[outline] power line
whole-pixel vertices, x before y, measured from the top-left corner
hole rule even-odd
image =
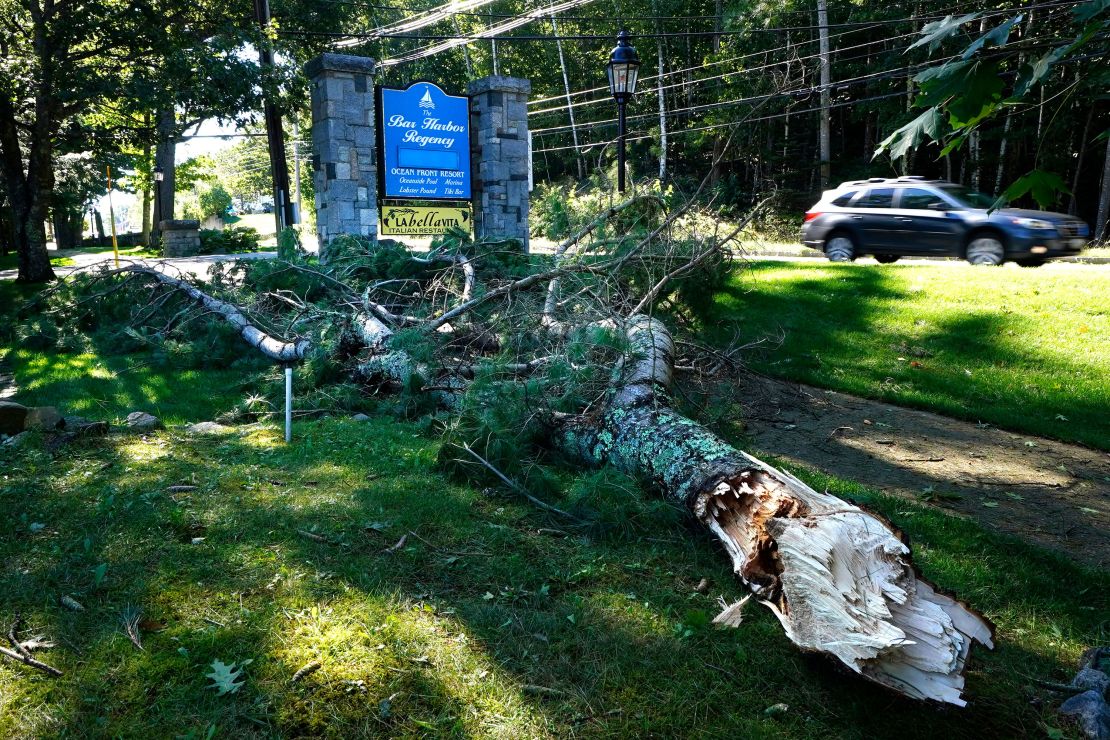
[[[645,82],[662,77],[672,76],[731,62],[759,56],[787,49],[785,45],[721,60],[717,60],[693,67],[672,71],[659,75],[640,77],[640,82]],[[996,17],[1012,13],[1038,9],[1080,5],[1084,0],[1049,0],[1051,1],[1014,8],[996,10],[981,14],[980,19]],[[838,49],[835,52],[848,51],[882,42],[917,35],[918,31]],[[566,98],[566,94],[559,94],[529,101],[528,106]],[[572,92],[570,96],[575,97],[593,92],[608,91],[608,86],[598,86],[593,88]],[[795,47],[818,42],[817,38],[800,41],[789,46]],[[798,61],[819,57],[818,53],[786,61]],[[838,38],[851,31],[830,35],[829,39]],[[609,99],[600,97],[597,102]],[[764,67],[778,65],[764,65]]]
[[[695,128],[668,132],[668,136],[685,134],[754,122],[769,120],[819,111],[820,107],[786,112],[759,117],[745,119]],[[906,96],[910,91],[900,91],[839,103],[835,103],[829,107],[838,108],[879,100]],[[573,145],[533,150],[534,154],[568,150],[576,148]],[[655,138],[652,134],[645,133],[626,138],[626,141],[635,141]],[[577,148],[584,151],[605,142],[594,142],[581,145]]]
[[[751,122],[771,120],[820,111],[822,107],[815,107],[807,109],[792,110],[755,118],[744,118],[738,121],[732,121],[676,131],[668,131],[668,136],[709,130]],[[830,108],[840,108],[873,101],[909,95],[913,91],[903,90],[896,92],[872,96],[855,100],[832,104]],[[605,142],[592,142],[585,144],[534,149],[533,154],[572,150],[584,151]],[[1109,55],[1110,51],[1101,51],[1064,60],[1059,64],[1072,64]],[[761,97],[766,99],[788,96],[800,91],[795,90]],[[625,140],[635,141],[655,138],[652,134],[644,133]],[[1004,76],[1011,77],[1016,75],[1017,71],[1003,72]],[[645,114],[637,118],[655,118],[654,114]],[[1110,35],[1099,35],[1094,38],[1110,38]],[[840,83],[833,83],[834,88]],[[767,100],[760,100],[760,105]],[[589,125],[584,123],[579,128]]]

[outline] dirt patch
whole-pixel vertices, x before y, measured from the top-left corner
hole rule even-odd
[[[755,446],[770,453],[898,496],[974,518],[987,526],[1068,555],[1077,561],[1102,568],[1110,567],[1110,454],[1039,437],[1019,434],[825,390],[761,378],[752,378],[744,392],[755,401],[746,405],[745,421]]]

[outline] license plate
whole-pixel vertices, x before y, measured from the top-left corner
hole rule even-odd
[[[1072,248],[1081,248],[1086,244],[1086,240],[1081,238],[1072,238],[1069,243]]]

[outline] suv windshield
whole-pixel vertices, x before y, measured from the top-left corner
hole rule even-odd
[[[959,204],[969,208],[983,209],[987,209],[991,207],[996,199],[961,185],[943,185],[938,188]]]

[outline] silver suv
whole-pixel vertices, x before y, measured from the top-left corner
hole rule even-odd
[[[805,245],[823,251],[831,261],[850,261],[862,255],[872,255],[881,263],[895,262],[901,256],[948,256],[961,258],[978,265],[996,265],[1009,260],[1025,266],[1037,266],[1052,258],[1078,254],[1087,243],[1090,231],[1086,223],[1066,214],[1007,208],[990,210],[995,199],[957,184],[915,176],[874,179],[844,182],[839,187],[825,192],[819,202],[806,212],[800,239]]]

